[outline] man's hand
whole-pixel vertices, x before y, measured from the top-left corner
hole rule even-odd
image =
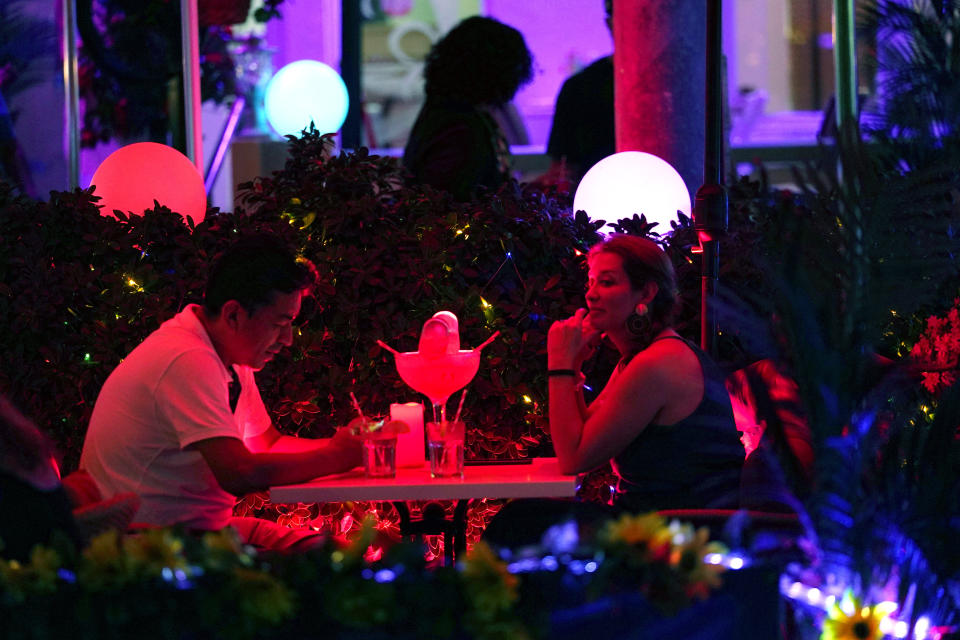
[[[363,444],[360,438],[351,434],[349,429],[345,427],[341,427],[336,430],[335,435],[329,440],[328,447],[344,457],[345,464],[349,464],[351,468],[358,466],[362,463],[362,450]]]
[[[240,439],[225,437],[212,438],[191,444],[190,448],[200,452],[223,489],[237,496],[256,491],[265,490],[271,486],[304,482],[320,476],[349,471],[362,463],[362,442],[344,429],[339,429],[333,438],[325,439],[296,438],[285,436],[279,439],[268,452],[252,452]]]

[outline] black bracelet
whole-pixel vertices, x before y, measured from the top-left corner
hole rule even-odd
[[[548,377],[552,377],[567,376],[575,377],[580,374],[578,371],[571,369],[550,369],[546,372]]]

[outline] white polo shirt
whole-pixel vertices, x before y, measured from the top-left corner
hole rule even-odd
[[[180,524],[199,529],[218,529],[227,525],[237,498],[221,488],[199,451],[185,449],[192,443],[215,437],[246,438],[264,433],[271,424],[255,381],[252,368],[235,365],[242,389],[235,413],[230,410],[228,396],[229,372],[217,354],[196,313],[200,306],[190,305],[165,323],[135,348],[108,377],[97,399],[84,442],[79,466],[91,474],[106,496],[121,492],[135,492],[143,499],[135,522],[159,526]]]

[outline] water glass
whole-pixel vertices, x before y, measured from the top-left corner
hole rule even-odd
[[[381,437],[365,438],[363,442],[363,464],[367,477],[376,478],[391,478],[396,476],[396,468],[397,437],[394,433],[391,437]]]
[[[463,477],[464,461],[464,444],[465,426],[463,422],[456,422],[444,421],[439,423],[431,422],[426,424],[431,477],[435,478],[450,477]]]

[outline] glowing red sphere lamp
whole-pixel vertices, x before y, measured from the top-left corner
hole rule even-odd
[[[207,207],[207,200],[203,178],[193,163],[183,154],[169,146],[151,142],[141,142],[124,146],[110,154],[99,166],[92,177],[91,185],[95,187],[94,194],[101,198],[98,204],[103,215],[113,215],[114,210],[139,214],[154,207],[154,200],[198,224],[204,219]]]

